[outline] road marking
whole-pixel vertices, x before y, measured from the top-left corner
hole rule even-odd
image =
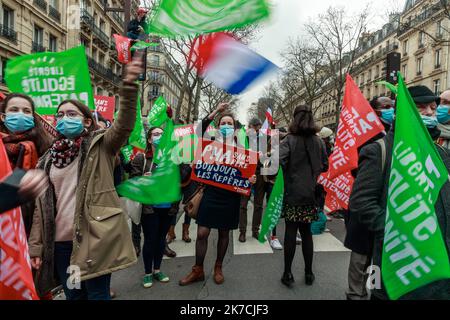
[[[258,254],[272,254],[273,251],[268,241],[262,244],[256,239],[252,237],[251,227],[247,227],[247,233],[246,242],[244,243],[239,242],[238,238],[240,233],[239,230],[233,230],[233,251],[234,255]]]
[[[314,249],[315,252],[348,252],[351,251],[344,247],[343,243],[335,237],[330,233],[323,233],[319,235],[313,235]]]

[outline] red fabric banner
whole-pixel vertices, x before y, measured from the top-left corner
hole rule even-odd
[[[334,211],[341,209],[348,209],[349,198],[352,188],[354,180],[350,172],[358,167],[358,148],[372,138],[384,131],[384,127],[378,117],[353,80],[350,75],[347,75],[343,104],[341,111],[339,124],[336,134],[336,140],[333,152],[329,158],[329,171],[320,176],[318,182],[323,185],[327,193],[326,203],[325,206]]]
[[[193,180],[224,189],[241,194],[250,195],[252,184],[247,180],[255,174],[257,165],[257,153],[252,151],[239,148],[229,145],[222,143],[224,142],[201,139],[201,144],[196,153],[191,178]]]
[[[4,213],[0,213],[0,300],[39,300],[36,293],[32,275],[27,240],[26,236],[20,208],[16,208]],[[2,140],[0,138],[0,181],[9,176],[12,172]]]
[[[115,97],[104,96],[100,96],[94,95],[94,100],[97,113],[98,112],[106,119],[112,122],[114,118],[115,104]]]
[[[118,61],[122,63],[122,64],[126,64],[130,62],[131,60],[131,39],[128,38],[117,34],[112,35],[114,36],[116,44],[116,48],[118,55]]]

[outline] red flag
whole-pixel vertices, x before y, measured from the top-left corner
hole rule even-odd
[[[20,208],[16,208],[4,213],[0,213],[0,300],[38,300],[32,276],[27,240]],[[0,181],[11,174],[11,169],[4,145],[0,138]]]
[[[128,38],[117,34],[112,35],[114,36],[116,43],[116,49],[118,53],[118,59],[122,64],[126,64],[131,61],[131,39]]]
[[[330,210],[335,211],[339,209],[348,209],[349,199],[353,185],[354,179],[351,174],[351,170],[358,168],[358,148],[372,138],[384,131],[384,127],[378,117],[353,80],[348,74],[346,80],[346,85],[339,123],[336,135],[336,141],[333,152],[329,158],[329,171],[323,174],[319,177],[318,182],[323,185],[327,193],[326,202],[325,206]]]
[[[336,141],[334,150],[329,160],[330,166],[329,170],[327,174],[330,179],[334,178],[344,173],[357,168],[358,164],[358,153],[357,149],[373,137],[384,131],[384,127],[376,114],[368,102],[360,91],[358,87],[350,75],[347,75],[345,91],[338,129],[336,135]]]
[[[110,121],[113,121],[114,117],[115,105],[115,97],[103,96],[99,96],[95,95],[94,98],[96,109],[96,111],[100,113],[104,118]]]

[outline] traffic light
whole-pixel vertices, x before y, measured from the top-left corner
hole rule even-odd
[[[398,79],[397,74],[400,70],[401,58],[401,54],[396,52],[392,52],[387,55],[386,62],[386,81],[395,85],[398,83]]]

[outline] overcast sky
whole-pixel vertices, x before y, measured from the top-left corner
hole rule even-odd
[[[271,19],[263,24],[258,40],[250,45],[253,49],[282,68],[282,60],[280,54],[285,46],[289,38],[295,38],[303,32],[302,25],[322,12],[326,11],[329,6],[342,6],[346,8],[349,13],[356,13],[370,4],[371,20],[369,27],[369,31],[375,31],[388,21],[387,12],[393,9],[402,9],[406,0],[379,0],[375,2],[366,0],[270,0],[274,5]],[[272,77],[261,82],[250,90],[241,95],[241,104],[238,116],[241,121],[247,121],[247,110],[251,103],[257,101],[258,97],[262,94],[264,86],[268,84],[275,77]]]

